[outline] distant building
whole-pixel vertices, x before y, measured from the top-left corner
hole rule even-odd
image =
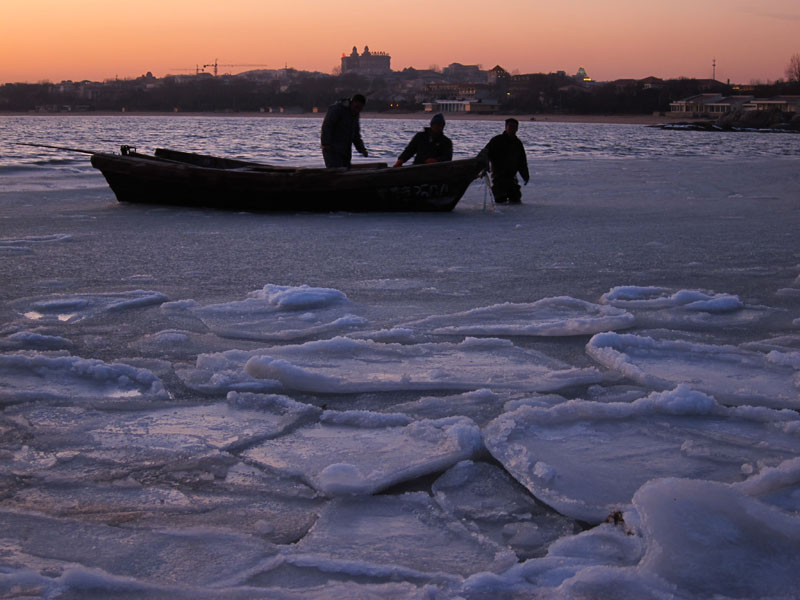
[[[498,100],[488,99],[482,100],[474,99],[458,100],[440,99],[423,103],[425,113],[454,113],[487,114],[498,113],[500,106]]]
[[[482,71],[480,65],[464,65],[460,63],[452,63],[441,70],[445,79],[452,82],[475,82],[486,81],[486,73]]]
[[[578,71],[574,77],[575,81],[579,83],[589,83],[593,82],[593,78],[589,77],[583,66],[580,66]]]
[[[728,113],[740,108],[747,110],[745,105],[753,100],[753,96],[725,96],[721,94],[709,93],[703,93],[685,99],[670,103],[670,113],[680,115],[716,114],[716,115]]]
[[[391,72],[390,63],[391,59],[390,55],[384,52],[370,52],[369,47],[365,46],[363,53],[360,56],[355,45],[349,57],[343,53],[341,60],[341,70],[342,74],[349,73],[354,73],[364,75],[383,75]]]

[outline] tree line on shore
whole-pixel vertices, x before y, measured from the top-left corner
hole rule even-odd
[[[423,110],[423,101],[464,98],[440,96],[442,88],[426,78],[426,73],[408,69],[390,76],[368,77],[350,73],[336,76],[289,70],[280,78],[260,76],[256,72],[234,76],[168,76],[159,80],[150,74],[135,79],[100,82],[8,83],[0,86],[0,112],[80,112],[84,111],[135,112],[257,112],[282,110],[292,112],[324,111],[329,104],[356,91],[367,93],[369,98],[367,110],[375,112],[414,112]],[[478,84],[484,97],[493,99],[499,112],[507,114],[533,114],[545,112],[580,114],[647,114],[668,112],[671,102],[704,92],[727,94],[745,93],[761,97],[800,93],[800,82],[792,81],[750,86],[745,90],[716,81],[683,78],[664,80],[654,78],[586,84],[562,73],[508,77],[492,85]]]

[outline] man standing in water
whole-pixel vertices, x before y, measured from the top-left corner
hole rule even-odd
[[[505,132],[492,138],[485,148],[481,151],[480,156],[488,160],[492,178],[492,192],[497,203],[521,203],[521,190],[516,175],[520,174],[525,184],[529,182],[529,173],[525,149],[517,134],[519,123],[515,118],[510,118],[505,121]]]
[[[321,146],[326,168],[343,167],[347,168],[351,167],[352,146],[366,158],[368,153],[361,137],[359,115],[366,103],[366,99],[362,94],[357,94],[348,99],[340,100],[329,107],[323,122],[321,132]]]
[[[393,166],[398,168],[413,156],[415,164],[428,164],[452,160],[453,149],[452,142],[443,132],[445,125],[445,120],[442,114],[438,113],[430,120],[430,126],[415,134]]]

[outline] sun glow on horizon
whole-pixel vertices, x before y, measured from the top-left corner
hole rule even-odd
[[[353,46],[390,53],[392,69],[442,67],[452,63],[479,64],[486,69],[499,65],[511,72],[530,73],[564,71],[574,74],[581,64],[595,81],[647,77],[711,77],[715,58],[717,79],[741,83],[782,79],[789,57],[800,50],[796,35],[800,12],[797,0],[762,0],[757,7],[743,0],[708,0],[700,5],[684,0],[657,6],[635,0],[609,0],[601,4],[585,0],[566,0],[557,4],[535,5],[525,0],[499,0],[488,11],[485,2],[474,0],[441,0],[434,5],[418,0],[409,0],[395,7],[355,4],[344,10],[339,4],[311,0],[277,3],[254,0],[230,0],[226,3],[182,0],[111,3],[99,0],[85,0],[77,4],[58,0],[3,0],[0,23],[0,50],[6,58],[0,66],[0,83],[134,78],[151,71],[156,77],[190,72],[216,61],[223,65],[255,64],[331,73]],[[241,68],[220,68],[220,72],[239,72]]]

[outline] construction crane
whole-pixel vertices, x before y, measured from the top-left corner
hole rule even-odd
[[[204,72],[204,67],[200,67],[198,63],[194,68],[170,68],[170,71],[195,71],[195,75],[197,75],[202,72]]]
[[[213,73],[214,77],[218,77],[218,67],[222,66],[223,67],[265,67],[270,66],[265,64],[224,64],[218,63],[218,58],[212,63],[203,65],[204,69],[208,67],[213,67]]]

